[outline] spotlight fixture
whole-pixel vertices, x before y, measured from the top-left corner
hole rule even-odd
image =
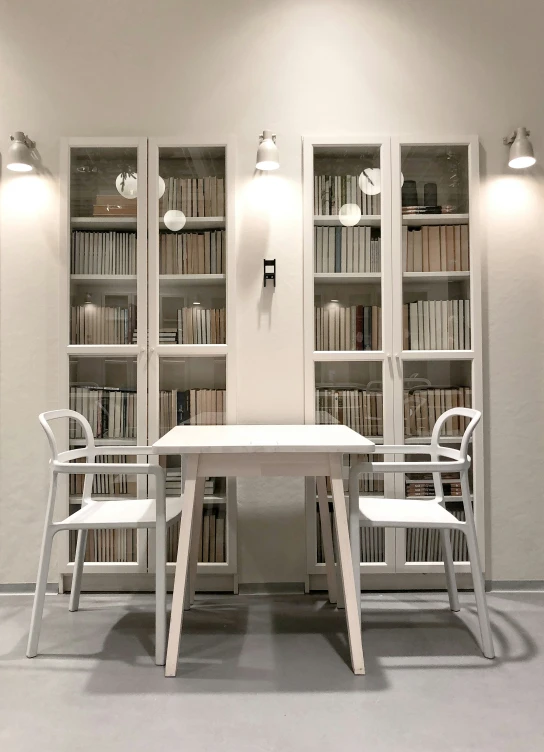
[[[256,167],[257,169],[266,171],[279,169],[279,152],[276,143],[276,135],[269,130],[264,130],[260,138],[260,142],[257,153],[257,160]]]
[[[518,127],[511,135],[503,139],[504,144],[510,146],[509,160],[508,163],[511,168],[517,169],[530,167],[536,163],[532,144],[528,137],[531,132],[524,127]]]
[[[10,136],[12,143],[8,151],[8,157],[7,168],[12,171],[19,172],[28,172],[33,170],[34,166],[31,151],[37,144],[22,132],[15,132],[15,135]]]
[[[92,305],[92,295],[89,293],[88,292],[85,296],[84,306],[85,305]]]

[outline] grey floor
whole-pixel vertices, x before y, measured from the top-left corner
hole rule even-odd
[[[178,678],[167,680],[153,662],[153,599],[145,595],[102,596],[82,595],[80,613],[68,613],[68,596],[47,596],[39,657],[29,660],[24,657],[31,599],[28,595],[0,595],[0,751],[5,752],[79,752],[182,750],[189,752],[254,752],[288,750],[319,752],[323,750],[408,752],[537,751],[544,749],[544,593],[493,593],[489,597],[498,658],[491,662],[482,657],[472,635],[477,627],[471,594],[461,594],[463,612],[452,615],[442,594],[405,594],[365,595],[363,621],[367,676],[354,678],[349,668],[344,616],[321,598],[308,596],[203,596],[186,616]]]

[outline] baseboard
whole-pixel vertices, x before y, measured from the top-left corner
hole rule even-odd
[[[493,580],[488,583],[489,589],[493,592],[515,591],[528,592],[532,591],[536,592],[540,592],[544,591],[544,580]]]
[[[304,594],[305,590],[303,582],[289,582],[285,583],[239,583],[239,593],[242,595],[267,595],[290,594]]]
[[[35,583],[6,583],[4,584],[0,583],[0,594],[27,594],[29,593],[34,594],[35,590]],[[51,583],[47,585],[46,593],[58,593],[58,584]]]

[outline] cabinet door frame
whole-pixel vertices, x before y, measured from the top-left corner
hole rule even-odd
[[[59,283],[61,356],[59,375],[59,405],[69,405],[69,391],[70,385],[69,364],[70,356],[117,357],[137,357],[137,430],[136,445],[147,445],[147,361],[145,354],[147,349],[147,139],[138,137],[70,137],[61,140],[60,159],[60,279]],[[138,180],[146,189],[138,192],[136,228],[137,236],[137,278],[136,283],[138,344],[118,345],[70,345],[71,242],[71,151],[75,148],[108,148],[123,147],[137,149],[137,168]],[[85,564],[85,574],[97,574],[142,573],[147,571],[147,538],[145,530],[137,530],[137,557],[135,562],[91,562]],[[60,575],[73,573],[73,563],[69,559],[69,549],[68,536],[63,535]],[[67,515],[69,511],[69,485],[67,480],[58,486],[62,505]],[[137,476],[138,498],[147,497],[147,480],[145,476]],[[61,448],[67,449],[69,445],[68,428],[66,424],[59,435]],[[138,461],[147,461],[146,457],[139,456]]]
[[[148,370],[148,440],[151,445],[159,438],[159,411],[160,359],[185,357],[190,358],[224,357],[226,370],[226,423],[236,422],[236,269],[235,257],[236,145],[235,138],[219,136],[215,139],[193,140],[179,136],[148,138],[148,192],[149,200],[148,221],[149,232],[148,243],[148,254],[149,348],[147,352]],[[155,208],[159,201],[159,174],[160,148],[203,148],[220,147],[225,149],[225,229],[226,251],[225,269],[226,279],[226,345],[161,345],[159,341],[160,311],[159,242],[159,215]],[[222,575],[228,575],[237,590],[237,524],[236,479],[227,477],[226,548],[227,562],[223,564],[198,563],[198,574],[218,575],[223,588]],[[155,548],[154,535],[150,534],[148,546],[148,572],[155,572]],[[167,573],[173,573],[176,565],[170,561],[167,565]],[[158,463],[158,456],[152,461]]]
[[[404,444],[404,369],[412,361],[466,361],[470,363],[473,407],[483,412],[481,281],[481,231],[480,208],[479,141],[476,135],[452,136],[397,135],[391,138],[391,242],[393,298],[392,327],[393,328],[395,444]],[[449,145],[468,146],[468,158],[469,209],[468,213],[470,257],[471,350],[404,351],[402,338],[403,274],[401,176],[401,148],[406,145],[425,146]],[[482,553],[482,565],[485,570],[485,543],[484,450],[483,439],[485,420],[484,413],[483,424],[479,426],[473,437],[473,488],[474,508],[479,546]],[[396,571],[404,573],[443,573],[443,562],[406,562],[405,539],[405,530],[396,529]],[[404,478],[401,474],[395,476],[397,498],[405,498]],[[456,573],[470,572],[470,566],[465,562],[455,564]],[[395,460],[402,461],[403,456],[397,456]]]
[[[392,306],[391,295],[387,293],[392,283],[391,244],[391,172],[390,161],[391,149],[389,136],[372,134],[352,134],[348,136],[312,135],[302,137],[303,159],[303,273],[304,291],[303,295],[304,319],[304,408],[305,422],[311,424],[315,423],[315,363],[320,362],[381,362],[383,386],[384,433],[383,444],[393,444],[395,432],[393,407],[394,387],[392,352]],[[382,331],[382,349],[378,351],[315,351],[314,304],[314,147],[380,146],[381,194],[381,213],[380,217],[382,274],[381,285]],[[315,485],[314,478],[307,478],[305,486],[306,540],[307,555],[306,567],[307,575],[324,574],[324,565],[316,564],[316,542],[317,538]],[[361,563],[361,574],[395,572],[395,530],[385,530],[385,562]],[[384,476],[385,496],[394,496],[394,480],[392,476]]]

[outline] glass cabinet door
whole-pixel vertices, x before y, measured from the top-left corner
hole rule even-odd
[[[227,240],[229,205],[227,185],[228,145],[186,145],[158,139],[150,140],[149,157],[150,190],[149,233],[149,441],[153,442],[177,425],[223,425],[231,414],[227,398],[228,330],[227,309],[228,251]],[[226,575],[237,571],[234,541],[235,501],[235,481],[229,478],[206,478],[203,515],[200,524],[199,573]],[[166,496],[180,496],[183,487],[184,467],[180,456],[162,456],[159,460],[166,470]],[[179,524],[169,529],[167,555],[169,564],[175,562],[179,535]]]
[[[66,357],[64,373],[68,406],[87,417],[98,446],[147,445],[147,384],[146,359],[139,350],[147,348],[146,282],[147,200],[146,139],[69,139],[66,150],[67,276],[64,322]],[[144,571],[147,565],[145,532],[130,530],[98,530],[89,532],[86,555],[87,571],[102,573],[122,569]],[[97,458],[98,463],[127,462],[127,473],[115,475],[98,474],[93,477],[92,494],[97,500],[146,498],[147,490],[146,478],[129,473],[130,464],[142,459],[125,452],[121,455],[104,455]],[[69,511],[73,513],[80,506],[84,475],[69,475]],[[75,448],[85,443],[79,426],[71,420],[67,437],[68,446]],[[69,533],[67,563],[73,562],[77,534]]]
[[[150,301],[151,345],[170,346],[225,346],[227,332],[226,309],[226,278],[227,256],[226,233],[226,150],[224,146],[189,147],[159,145],[154,147],[151,167],[156,194],[150,212],[150,235],[154,246],[151,262],[152,275],[150,281],[153,291]]]
[[[481,370],[479,258],[475,253],[477,233],[474,207],[478,188],[477,140],[468,138],[465,142],[436,143],[422,142],[393,142],[392,157],[393,187],[393,269],[395,297],[394,322],[396,429],[399,443],[429,444],[434,423],[441,414],[454,407],[481,407]],[[439,530],[397,530],[397,570],[420,572],[443,571]],[[434,495],[433,479],[425,474],[409,473],[396,478],[397,495],[403,498],[423,498]],[[471,484],[477,523],[481,517],[483,502],[481,490],[482,425],[477,430],[469,453],[472,457]],[[463,518],[459,475],[443,478],[447,508],[456,516]],[[456,418],[447,422],[440,442],[447,446],[459,447],[466,420]],[[453,555],[460,571],[465,570],[467,557],[464,537],[457,530],[452,536]],[[420,455],[408,455],[406,460],[417,462]],[[480,525],[481,542],[484,525]]]
[[[313,162],[314,286],[315,322],[314,331],[316,351],[382,351],[382,240],[381,229],[382,177],[380,144],[366,146],[315,146]]]
[[[403,292],[402,325],[398,324],[402,337],[402,350],[472,350],[471,335],[469,172],[469,146],[456,144],[434,145],[400,145],[401,178],[402,246],[402,288]]]

